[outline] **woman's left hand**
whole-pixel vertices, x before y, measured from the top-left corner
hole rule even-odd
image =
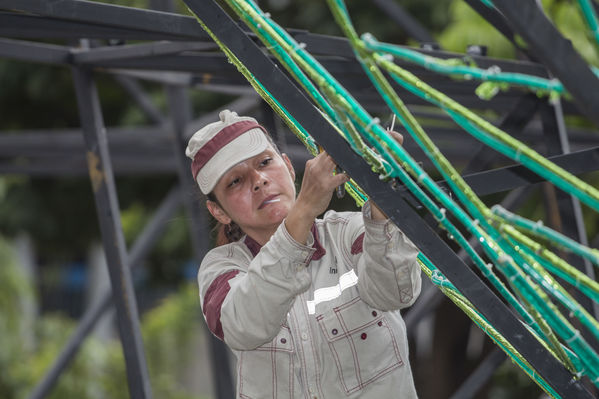
[[[388,216],[378,207],[374,201],[371,201],[371,216],[373,220],[384,220],[388,219]],[[394,140],[398,142],[401,146],[402,145],[404,140],[403,135],[395,131],[388,130],[387,133],[394,138]]]

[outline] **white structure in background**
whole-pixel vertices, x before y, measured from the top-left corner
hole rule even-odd
[[[86,292],[85,303],[87,309],[92,304],[100,300],[107,292],[111,293],[111,285],[103,247],[101,243],[93,243],[89,249],[87,258],[88,270],[88,275],[86,285]],[[97,322],[93,332],[94,337],[101,341],[105,341],[115,338],[115,333],[114,317],[115,311],[113,306]]]
[[[26,280],[28,286],[34,290],[37,285],[37,269],[34,249],[32,241],[29,235],[25,233],[21,233],[14,239],[13,246],[17,259],[17,263],[20,267],[23,276]],[[23,344],[30,347],[34,344],[34,324],[35,320],[38,316],[39,310],[37,300],[35,295],[28,295],[21,298],[20,304],[22,315],[19,328],[23,339]]]

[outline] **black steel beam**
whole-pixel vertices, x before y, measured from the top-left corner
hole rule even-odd
[[[82,68],[73,68],[73,75],[81,123],[86,145],[89,174],[96,204],[100,227],[116,308],[120,337],[125,360],[130,396],[134,399],[151,398],[151,390],[140,329],[136,298],[129,269],[125,243],[120,218],[120,213],[112,168],[98,95],[90,71]]]
[[[199,70],[209,72],[236,72],[235,68],[227,63],[226,58],[222,53],[214,53],[210,52],[181,55],[174,55],[153,57],[149,54],[145,56],[141,54],[136,57],[108,59],[97,58],[92,61],[96,65],[108,68],[163,69],[194,72]],[[472,81],[457,81],[448,77],[407,62],[397,61],[397,64],[411,72],[416,73],[422,79],[430,83],[441,82],[453,85],[459,90],[472,96],[473,90],[479,83]],[[363,70],[355,58],[335,58],[318,56],[319,61],[334,75],[343,75],[355,77],[365,77]],[[547,77],[546,71],[538,65],[529,63],[508,61],[497,59],[484,59],[480,66],[483,67],[498,66],[505,72],[524,73],[541,77]],[[327,37],[324,40],[327,51],[338,38]],[[371,83],[364,79],[356,83],[370,88]],[[148,47],[151,45],[125,46],[132,49]],[[114,52],[118,51],[119,47],[109,47],[109,51]],[[461,59],[464,55],[443,53],[447,55],[453,55]],[[310,46],[306,46],[307,50],[310,51]],[[212,44],[202,43],[207,46]],[[96,50],[91,50],[91,55]]]
[[[77,177],[87,175],[86,162],[85,155],[81,156],[76,156],[68,160],[61,158],[26,159],[8,162],[0,162],[0,175],[26,175],[38,177]],[[118,175],[156,177],[160,175],[165,176],[172,176],[175,170],[175,164],[172,157],[166,158],[162,157],[158,158],[152,158],[147,161],[139,160],[129,160],[127,156],[121,157],[113,157],[113,163],[114,173]]]
[[[56,45],[37,43],[19,40],[0,38],[0,57],[4,57],[23,61],[47,63],[52,64],[65,64],[69,62],[70,56],[70,50],[68,47]]]
[[[480,196],[510,190],[519,187],[538,183],[544,181],[544,179],[523,166],[519,164],[489,171],[463,176],[466,181],[475,192]],[[562,155],[553,156],[547,158],[560,167],[565,168],[571,173],[576,175],[599,169],[599,146],[589,149]],[[492,181],[493,185],[487,184]]]
[[[56,131],[45,133],[0,134],[0,157],[22,157],[18,163],[6,162],[0,163],[0,174],[28,174],[46,176],[57,174],[79,175],[83,173],[84,159],[77,156],[83,148],[83,141],[74,130],[65,130],[64,132]],[[157,172],[172,173],[174,169],[174,159],[163,150],[168,146],[164,128],[147,127],[143,128],[108,129],[109,142],[115,170],[120,173],[153,173]],[[518,164],[466,175],[463,177],[478,195],[482,196],[542,182],[545,180],[523,166]],[[572,174],[578,175],[597,170],[599,166],[599,146],[567,154],[554,156],[549,159]],[[226,106],[243,112],[253,106],[255,99],[247,99],[233,102]],[[456,142],[459,138],[444,130],[440,130],[438,135],[433,131],[433,137],[441,140],[446,139],[450,142]],[[455,156],[463,154],[464,147],[462,143],[458,148],[440,148],[444,153]],[[215,118],[213,113],[211,118],[202,118],[191,123],[188,133]],[[406,138],[406,147],[412,153],[416,153],[417,148]],[[292,144],[289,149],[292,156],[296,153]],[[140,145],[145,156],[139,156]],[[31,157],[30,162],[26,162],[27,157]],[[153,158],[148,160],[150,152]],[[444,187],[444,182],[437,182]]]
[[[191,120],[191,103],[184,88],[173,86],[166,87],[169,108],[172,121],[172,147],[176,161],[178,178],[181,186],[186,194],[184,196],[184,204],[189,218],[192,246],[198,267],[208,251],[209,233],[209,224],[206,213],[197,197],[198,189],[190,171],[190,163],[184,154],[187,143],[186,130]],[[226,399],[234,397],[234,384],[231,372],[227,350],[223,342],[210,335],[209,342],[212,367],[212,375],[217,399]]]
[[[210,40],[206,34],[196,22],[194,18],[166,12],[139,9],[90,1],[76,0],[47,1],[42,0],[0,0],[0,9],[22,12],[83,23],[91,23],[103,26],[130,29],[162,34],[165,39],[194,40]]]
[[[180,53],[186,51],[194,51],[213,50],[218,47],[213,43],[201,42],[188,42],[184,41],[180,42],[160,41],[160,42],[126,45],[97,47],[89,49],[77,50],[73,50],[73,62],[83,64],[91,64],[103,61],[108,61],[139,58],[151,56],[156,57]]]
[[[435,41],[426,28],[425,28],[396,2],[392,0],[374,0],[375,5],[379,7],[382,11],[400,27],[412,38],[422,43],[435,43]]]
[[[79,322],[76,329],[71,335],[59,354],[57,356],[49,369],[35,387],[29,396],[29,399],[42,399],[47,397],[50,393],[61,375],[67,368],[83,342],[92,331],[96,323],[100,318],[111,306],[111,297],[109,292],[102,300],[93,303],[85,312]]]
[[[41,0],[0,0],[0,9],[14,10],[37,14],[51,18],[61,18],[57,20],[41,18],[47,22],[69,22],[81,24],[95,24],[99,27],[107,29],[106,39],[115,38],[114,34],[118,33],[120,29],[133,31],[137,30],[161,35],[153,38],[163,40],[189,40],[210,42],[210,39],[196,23],[195,18],[166,12],[139,9],[81,0],[63,0],[59,2],[49,2]],[[353,52],[345,38],[315,34],[302,30],[291,30],[290,33],[299,41],[307,44],[309,51],[315,54],[337,55],[353,59]],[[547,74],[542,65],[520,61],[511,61],[475,56],[468,56],[482,68],[486,68],[496,64],[503,71],[524,73],[546,77]],[[435,57],[444,58],[463,58],[464,54],[420,49],[419,51]],[[39,16],[23,16],[8,15],[0,13],[0,17],[6,16],[5,24],[16,23],[17,26],[23,22],[18,18],[40,18]],[[52,37],[52,29],[40,31],[44,38]],[[29,24],[33,30],[39,29],[40,21],[36,21]],[[11,22],[11,18],[17,18],[15,22]],[[48,27],[54,29],[54,25]]]
[[[171,35],[163,33],[152,32],[111,26],[104,26],[85,22],[69,21],[58,19],[47,18],[34,15],[0,12],[0,37],[39,39],[67,39],[76,40],[81,38],[96,39],[141,40],[181,40],[179,35]]]
[[[563,37],[553,24],[547,17],[536,0],[494,0],[493,4],[506,18],[515,31],[528,43],[530,52],[541,62],[557,77],[572,96],[584,115],[599,127],[599,79],[592,71],[589,66],[573,47],[571,41]]]
[[[46,130],[26,130],[18,132],[13,131],[0,133],[0,157],[19,156],[31,157],[56,156],[73,156],[77,154],[85,155],[84,141],[81,129],[50,129]],[[168,139],[168,131],[166,126],[139,126],[141,127],[107,128],[107,136],[111,153],[117,151],[129,152],[137,158],[143,158],[147,151],[153,155],[163,152],[165,143]]]
[[[100,295],[99,299],[88,307],[79,322],[76,329],[71,335],[52,365],[30,395],[28,399],[40,399],[46,397],[51,391],[61,374],[68,366],[78,351],[81,345],[94,328],[101,317],[113,304],[110,290]],[[168,222],[181,204],[181,189],[177,186],[169,192],[135,241],[130,252],[129,262],[130,268],[135,268],[152,248],[160,236]]]
[[[162,124],[166,122],[166,119],[162,113],[154,104],[150,98],[143,89],[136,79],[126,76],[116,74],[114,78],[125,90],[132,98],[151,122],[158,124]]]
[[[515,48],[519,50],[525,56],[534,61],[534,58],[528,53],[527,49],[522,47],[521,43],[519,43],[513,31],[502,14],[495,8],[488,6],[479,0],[464,0],[469,6],[500,32],[503,36],[513,44]],[[484,44],[482,43],[471,43],[474,44]]]
[[[561,395],[571,398],[591,398],[590,394],[530,333],[506,306],[492,292],[422,220],[407,203],[399,198],[389,185],[373,175],[365,161],[351,150],[348,144],[335,131],[312,104],[279,69],[262,52],[215,2],[210,0],[184,0],[190,9],[200,16],[206,25],[235,55],[280,103],[358,183],[420,249],[460,291],[514,347],[551,386]]]

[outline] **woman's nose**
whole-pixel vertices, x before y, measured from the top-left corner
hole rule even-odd
[[[268,180],[264,175],[260,173],[256,173],[256,176],[254,180],[254,188],[253,186],[254,191],[258,191],[261,187],[266,185],[268,184]]]

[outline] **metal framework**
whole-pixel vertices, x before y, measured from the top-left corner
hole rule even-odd
[[[215,111],[194,120],[185,87],[239,95],[230,107],[242,112],[265,112],[253,91],[193,18],[168,12],[170,2],[159,2],[164,11],[136,9],[86,1],[0,0],[0,57],[27,62],[66,66],[72,70],[81,122],[81,130],[44,131],[0,132],[0,173],[57,176],[90,173],[112,287],[117,287],[88,309],[60,355],[30,397],[45,398],[101,315],[114,303],[126,365],[131,398],[151,398],[151,394],[130,270],[148,253],[173,211],[183,203],[190,218],[194,256],[199,261],[207,250],[207,222],[189,194],[193,185],[183,153],[186,140],[196,128],[216,118]],[[599,125],[599,81],[565,40],[540,13],[532,1],[518,2],[494,0],[498,12],[475,0],[465,0],[516,44],[516,34],[526,38],[530,48],[519,50],[533,61],[506,61],[473,56],[480,67],[499,65],[503,71],[522,72],[542,77],[557,76],[572,95],[574,102],[551,104],[514,89],[485,102],[472,95],[475,83],[453,81],[411,65],[402,65],[467,107],[493,110],[504,117],[496,122],[505,130],[543,149],[550,159],[572,173],[579,174],[599,170],[599,141],[591,132],[564,128],[563,114],[584,115]],[[256,43],[255,38],[231,19],[213,0],[184,0],[218,36],[337,161],[348,172],[480,311],[520,352],[558,393],[566,397],[592,397],[590,392],[557,363],[462,260],[464,255],[451,250],[413,209],[415,202],[404,188],[394,189],[370,175],[364,161],[350,150],[306,98]],[[503,205],[516,208],[541,178],[519,165],[506,165],[505,161],[449,127],[427,129],[432,137],[446,143],[441,149],[454,161],[469,164],[462,170],[467,181],[479,196],[510,191]],[[127,255],[122,233],[113,174],[161,173],[177,175],[179,180]],[[388,113],[344,39],[294,30],[290,31],[370,110],[377,113]],[[98,72],[111,74],[153,124],[136,128],[105,128],[93,77]],[[564,233],[583,243],[587,243],[580,204],[569,195],[558,191],[557,196]],[[228,398],[234,395],[225,346],[213,338],[210,344],[217,398]],[[453,398],[471,398],[492,375],[506,356],[494,351],[454,394]],[[432,42],[429,34],[395,3],[379,0],[375,4],[386,10],[404,30],[421,42]],[[440,302],[440,292],[429,288],[405,317],[410,329]],[[164,84],[169,114],[156,109],[139,84],[140,79]],[[298,165],[302,165],[308,154],[282,131],[275,134]],[[441,115],[428,113],[421,100],[397,87],[404,101],[420,115],[445,121]],[[594,278],[591,265],[573,258],[569,260]],[[442,58],[462,56],[436,50],[422,50]],[[67,40],[71,45],[43,44],[39,39]],[[108,40],[143,41],[139,44],[108,45]],[[596,304],[582,301],[583,305],[597,316]],[[265,120],[274,125],[271,114],[265,113]],[[406,143],[407,150],[417,152],[413,144]],[[504,167],[490,169],[497,161]]]

